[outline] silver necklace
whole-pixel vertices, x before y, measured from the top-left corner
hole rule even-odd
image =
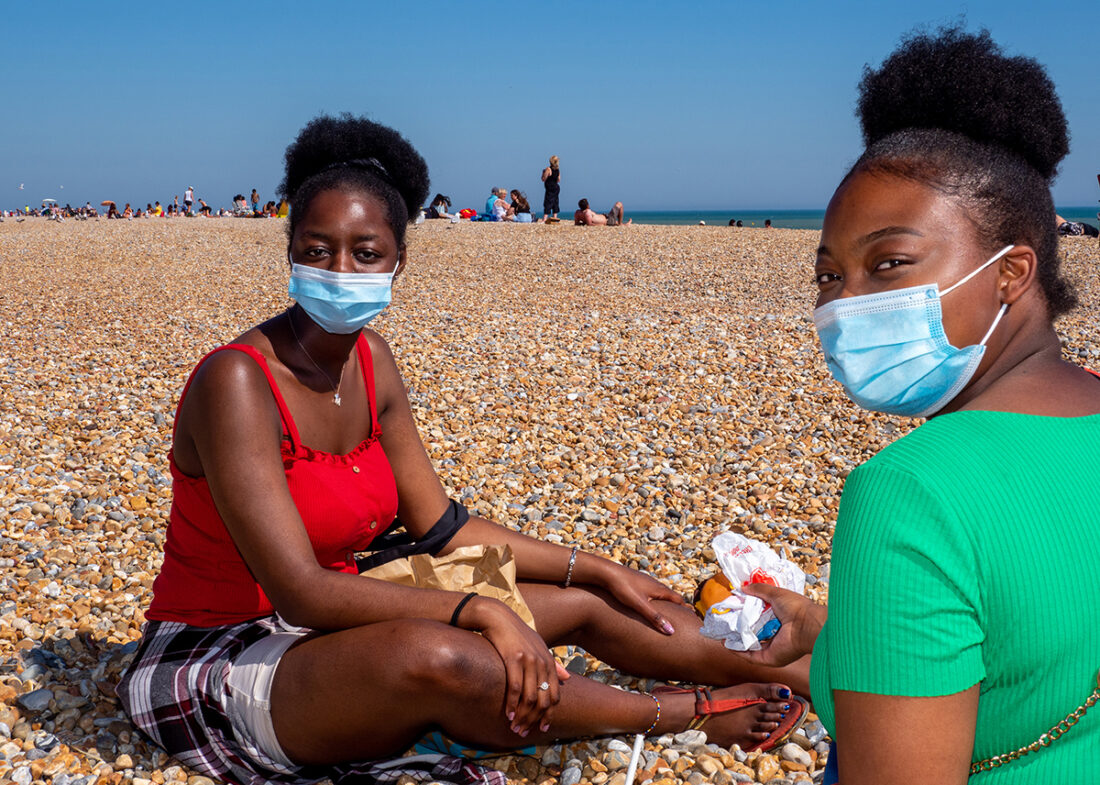
[[[339,392],[347,362],[342,365],[338,383],[333,384],[331,377],[314,359],[302,343],[296,331],[291,312],[287,311],[287,318],[295,339],[302,351],[320,373],[326,378],[333,390],[333,402],[337,407],[341,406],[342,400]]]

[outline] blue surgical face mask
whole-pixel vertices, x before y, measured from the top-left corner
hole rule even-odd
[[[292,263],[291,275],[288,287],[289,294],[322,329],[333,334],[351,334],[363,328],[389,305],[392,297],[392,282],[397,270],[387,273],[340,273]]]
[[[973,376],[984,354],[986,342],[1009,306],[1003,304],[989,329],[979,344],[960,348],[952,347],[945,334],[942,319],[941,298],[998,260],[1015,246],[1006,247],[954,285],[942,291],[934,284],[839,299],[815,309],[814,319],[827,364],[834,378],[842,384],[851,399],[867,410],[917,417],[926,417],[940,410],[959,394]]]

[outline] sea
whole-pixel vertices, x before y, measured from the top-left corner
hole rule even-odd
[[[734,210],[661,211],[627,211],[627,217],[640,224],[659,225],[697,225],[702,222],[709,226],[728,226],[731,219],[741,221],[744,227],[763,227],[766,220],[770,219],[774,228],[821,230],[825,210]],[[1096,227],[1098,206],[1069,206],[1056,208],[1056,212],[1068,221],[1085,222]]]

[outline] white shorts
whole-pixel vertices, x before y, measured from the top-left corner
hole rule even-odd
[[[274,732],[270,708],[270,696],[276,670],[282,657],[291,646],[305,636],[310,631],[292,627],[289,631],[273,633],[245,649],[231,666],[226,682],[227,688],[224,695],[224,707],[239,743],[248,751],[282,766],[293,767],[297,765],[286,756]]]

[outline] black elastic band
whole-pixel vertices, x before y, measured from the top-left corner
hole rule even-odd
[[[450,626],[458,627],[458,619],[461,612],[469,601],[473,598],[479,596],[477,592],[470,592],[459,602],[453,612],[449,622]]]
[[[326,171],[337,168],[351,167],[363,169],[371,172],[387,184],[396,189],[396,183],[384,166],[374,157],[360,158],[334,162],[320,171]]]

